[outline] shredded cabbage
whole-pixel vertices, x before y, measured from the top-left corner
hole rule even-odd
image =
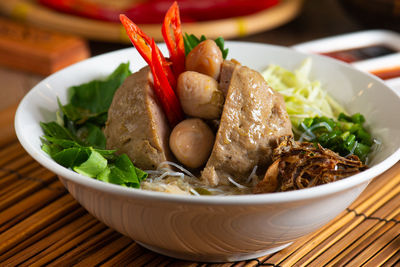
[[[270,65],[262,74],[264,78],[272,88],[280,93],[284,96],[287,111],[291,120],[295,132],[304,118],[312,118],[316,116],[324,116],[335,119],[341,113],[347,114],[343,107],[336,102],[322,87],[320,81],[313,81],[309,78],[312,62],[311,58],[307,58],[301,65],[300,67],[292,72],[277,65]]]

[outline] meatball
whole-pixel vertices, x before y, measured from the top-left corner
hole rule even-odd
[[[187,71],[178,76],[177,91],[180,102],[184,112],[188,115],[205,119],[218,119],[221,114],[224,100],[223,93],[219,90],[217,81],[209,76],[193,71]]]
[[[207,75],[212,77],[216,80],[218,80],[220,73],[221,65],[223,61],[222,53],[220,49],[216,43],[212,40],[207,39],[199,44],[187,55],[186,60],[186,70],[192,71],[196,71]]]
[[[175,126],[170,136],[169,142],[171,150],[177,159],[185,166],[191,168],[198,168],[205,164],[211,152],[214,142],[214,134],[205,122],[197,118],[190,119],[186,119]]]

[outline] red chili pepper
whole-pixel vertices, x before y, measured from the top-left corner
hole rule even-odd
[[[138,26],[128,19],[125,15],[121,14],[120,19],[132,43],[147,63],[152,71],[154,83],[154,90],[160,102],[169,122],[171,127],[173,127],[183,119],[184,117],[179,101],[173,89],[176,85],[176,80],[170,67],[170,63],[166,61],[160,50],[156,45],[153,39],[146,35]]]
[[[150,46],[151,38],[149,37],[144,33],[142,31],[139,27],[128,18],[125,15],[121,14],[120,16],[120,20],[124,27],[132,43],[143,58],[146,62],[150,65],[152,61],[152,57],[151,50]]]
[[[154,83],[154,88],[157,95],[160,101],[171,127],[174,127],[178,123],[183,120],[184,116],[181,108],[180,103],[174,91],[170,85],[163,69],[162,60],[162,55],[156,47],[154,40],[153,39],[151,43],[152,53],[152,58],[153,60],[150,66],[153,75]]]
[[[173,64],[172,68],[177,79],[180,73],[184,72],[185,68],[185,51],[180,19],[179,8],[177,2],[175,1],[166,13],[162,27],[162,34],[168,48],[171,60]]]
[[[148,36],[134,23],[127,17],[123,14],[120,14],[120,20],[124,27],[132,43],[146,62],[150,65],[152,64],[152,58],[151,41],[153,39]],[[172,88],[176,88],[176,79],[170,67],[171,64],[166,60],[157,46],[156,45],[156,49],[161,56],[162,63],[163,69],[165,73]]]

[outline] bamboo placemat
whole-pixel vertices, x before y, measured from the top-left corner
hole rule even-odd
[[[277,253],[256,259],[235,263],[209,264],[181,261],[157,254],[139,246],[132,240],[110,229],[85,211],[64,188],[55,175],[41,166],[28,155],[17,141],[13,129],[13,115],[16,107],[14,106],[0,112],[0,266],[22,266],[61,265],[92,266],[96,265],[109,266],[279,266],[344,266],[392,266],[400,264],[400,162],[379,177],[375,178],[359,198],[346,210],[324,227],[313,233],[296,241],[289,247]]]

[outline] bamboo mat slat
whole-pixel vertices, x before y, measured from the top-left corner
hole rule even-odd
[[[392,256],[389,260],[382,264],[383,267],[395,266],[396,263],[397,265],[400,261],[400,251],[397,251],[395,255]]]
[[[75,264],[75,266],[79,267],[80,266],[93,266],[101,264],[108,259],[112,258],[115,255],[125,248],[131,243],[131,239],[127,237],[123,236],[119,236],[118,238],[108,244],[108,245],[101,248],[86,257],[81,261]]]
[[[326,225],[313,233],[299,239],[282,251],[256,259],[234,263],[209,264],[176,260],[150,251],[140,246],[130,239],[112,230],[85,211],[64,188],[55,175],[42,167],[26,153],[16,139],[15,133],[11,130],[15,106],[0,112],[0,176],[0,266],[56,266],[60,265],[89,266],[182,266],[189,267],[211,266],[215,267],[242,266],[362,266],[395,266],[400,264],[400,163],[398,163],[384,174],[374,179],[359,198],[347,209]]]
[[[19,222],[25,218],[29,217],[34,212],[53,201],[61,195],[66,192],[63,190],[41,190],[38,191],[9,208],[2,211],[0,221],[0,233],[4,232],[5,230]]]
[[[74,228],[79,224],[78,217],[83,216],[86,211],[82,208],[74,211],[52,224],[42,229],[38,232],[17,245],[12,249],[0,256],[0,262],[3,261],[7,265],[15,266],[24,262],[43,250],[47,248],[52,244],[63,238],[71,230],[68,224],[72,221],[77,220],[74,224]],[[63,227],[60,229],[58,228]]]

